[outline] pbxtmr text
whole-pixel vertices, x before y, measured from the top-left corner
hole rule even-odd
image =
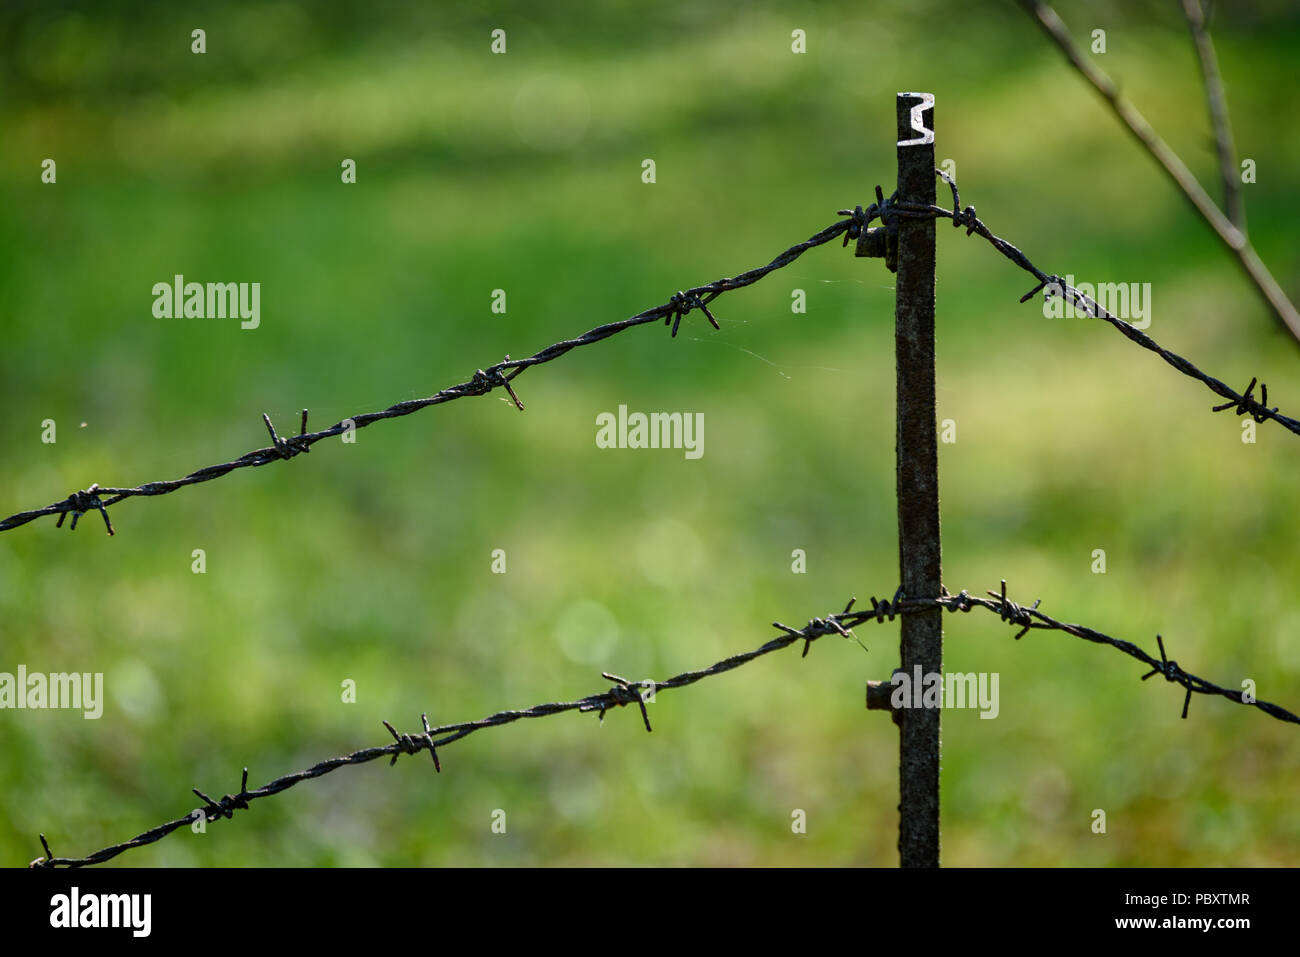
[[[1139,905],[1157,908],[1163,905],[1182,905],[1192,903],[1198,905],[1246,905],[1250,903],[1248,893],[1207,893],[1193,894],[1179,893],[1156,895],[1126,894],[1124,904],[1129,905]]]

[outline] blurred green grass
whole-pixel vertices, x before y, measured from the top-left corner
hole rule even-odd
[[[661,302],[674,290],[761,264],[893,178],[893,93],[919,87],[937,94],[938,156],[954,158],[965,201],[1042,266],[1089,280],[1152,282],[1155,338],[1238,387],[1259,374],[1285,411],[1298,356],[1196,216],[1014,7],[892,3],[720,5],[393,5],[369,13],[274,5],[18,7],[4,12],[0,163],[2,513],[43,505],[83,486],[168,478],[264,444],[263,410],[285,431],[307,405],[317,426],[464,380],[473,370]],[[189,787],[225,794],[246,764],[255,783],[387,738],[380,722],[454,721],[601,689],[600,670],[661,678],[761,644],[775,619],[795,624],[897,584],[893,464],[892,275],[831,246],[718,303],[720,334],[690,318],[676,341],[660,329],[633,330],[521,377],[524,416],[493,396],[382,424],[308,458],[114,510],[117,537],[40,522],[0,536],[0,669],[104,671],[109,702],[99,722],[72,712],[0,712],[0,861],[23,863],[41,830],[59,854],[82,854],[190,810]],[[1207,414],[1213,397],[1108,329],[1015,304],[1026,278],[977,242],[940,230],[939,417],[957,420],[958,443],[941,447],[946,584],[978,591],[1007,577],[1013,596],[1152,648],[1158,630],[1183,667],[1227,685],[1255,677],[1261,698],[1300,705],[1294,438],[1267,424],[1244,446],[1237,419]],[[292,790],[198,836],[184,831],[115,864],[894,864],[897,743],[891,724],[862,710],[863,683],[895,665],[896,625],[859,629],[870,651],[827,640],[657,700],[648,737],[634,714],[557,718],[482,732],[446,751],[441,777],[415,761],[347,770]],[[1294,729],[1223,701],[1198,698],[1183,723],[1180,689],[1140,683],[1134,661],[1057,634],[1011,642],[1004,624],[976,615],[947,618],[947,670],[1000,672],[1001,716],[944,715],[944,849],[950,865],[1300,864],[1300,748]],[[1292,13],[1220,10],[1216,36],[1240,151],[1260,168],[1246,195],[1252,239],[1293,298],[1300,278],[1292,53],[1300,28]],[[1060,5],[1076,36],[1108,29],[1104,65],[1208,185],[1217,183],[1193,53],[1172,7]],[[151,318],[151,285],[173,276],[262,282],[262,327]],[[618,407],[705,413],[705,456],[595,448],[595,415]],[[510,53],[488,55],[488,33],[506,27]],[[208,54],[188,53],[192,27],[207,29]],[[357,159],[357,185],[339,183],[341,158]],[[44,157],[58,160],[58,185],[39,184]],[[808,315],[790,314],[791,289],[808,291]],[[808,54],[789,53],[793,28],[808,30]],[[791,809],[808,811],[808,835],[791,834]],[[793,548],[808,551],[808,575],[790,574]],[[58,421],[58,444],[39,443],[42,419]],[[508,574],[490,574],[492,549],[507,550]],[[658,183],[640,183],[642,158],[656,158]],[[1107,810],[1109,833],[1090,833],[1092,809]],[[1107,550],[1107,575],[1090,574],[1093,548]],[[508,313],[489,312],[492,289],[507,290]],[[207,551],[207,575],[189,571],[194,548]],[[495,808],[507,810],[507,835],[489,830]],[[346,678],[358,682],[357,704],[339,702]]]

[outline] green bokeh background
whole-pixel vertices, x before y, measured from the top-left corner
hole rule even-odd
[[[0,13],[0,449],[0,515],[47,504],[78,488],[166,479],[266,444],[263,410],[286,432],[306,405],[316,427],[465,380],[474,370],[660,303],[677,289],[756,266],[894,180],[894,92],[922,88],[937,95],[937,156],[954,159],[965,202],[1044,267],[1088,281],[1151,282],[1154,337],[1240,389],[1255,374],[1294,415],[1300,351],[1275,325],[1218,241],[1013,3],[782,3],[314,4],[17,4]],[[104,672],[106,713],[0,711],[0,862],[21,865],[39,854],[38,831],[69,857],[124,839],[194,808],[191,786],[220,795],[326,758],[387,740],[381,717],[404,728],[602,691],[601,670],[660,679],[760,645],[776,619],[795,624],[897,586],[893,450],[892,275],[832,244],[717,304],[720,334],[692,314],[676,341],[656,326],[633,330],[520,377],[523,416],[496,394],[380,424],[304,458],[114,509],[115,538],[90,514],[73,534],[45,519],[0,536],[0,670]],[[1045,319],[1037,304],[1017,305],[1030,280],[978,240],[939,230],[939,416],[957,421],[958,442],[940,447],[946,585],[979,593],[1007,577],[1014,597],[1154,649],[1158,631],[1184,668],[1295,709],[1300,703],[1295,437],[1270,424],[1243,445],[1239,418],[1209,415],[1214,396],[1097,322]],[[897,660],[897,623],[858,629],[869,650],[831,638],[657,700],[649,736],[634,713],[557,717],[482,732],[445,750],[440,777],[423,761],[375,762],[299,786],[197,836],[185,830],[111,865],[894,865],[898,736],[886,717],[863,710],[863,681],[887,676]],[[1000,717],[946,712],[943,760],[943,859],[951,865],[1294,865],[1300,862],[1300,734],[1259,712],[1199,696],[1182,722],[1182,694],[1115,652],[1048,632],[1016,641],[992,615],[945,616],[947,670],[1000,673]],[[1244,187],[1252,240],[1293,300],[1300,292],[1295,65],[1300,20],[1281,5],[1220,5],[1214,27],[1240,153],[1257,161],[1258,183]],[[1062,3],[1075,37],[1106,29],[1105,68],[1217,196],[1218,181],[1195,56],[1176,4]],[[232,320],[154,320],[150,287],[179,273],[196,280],[262,283],[262,328],[242,332]],[[596,449],[595,415],[618,408],[705,413],[705,456]],[[508,54],[488,53],[494,27],[507,29]],[[40,184],[43,158],[57,160],[58,185]],[[208,53],[190,54],[192,28],[206,29]],[[358,183],[339,182],[344,157],[357,160]],[[807,291],[807,315],[791,314],[792,289]],[[40,443],[42,419],[57,421],[57,444]],[[791,574],[793,549],[807,550],[807,575]],[[807,811],[808,834],[791,834],[793,809]],[[495,288],[508,291],[505,316],[488,308]],[[807,54],[790,53],[794,28],[807,31]],[[657,183],[640,182],[645,157],[657,160]],[[1095,548],[1106,549],[1107,574],[1090,573]],[[495,548],[506,550],[508,573],[490,573]],[[343,680],[357,681],[357,703],[340,703]]]

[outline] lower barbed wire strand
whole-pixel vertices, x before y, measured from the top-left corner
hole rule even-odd
[[[282,776],[257,789],[248,790],[246,768],[240,792],[215,801],[195,789],[206,805],[149,830],[128,841],[104,848],[82,858],[59,858],[52,853],[43,833],[40,840],[47,853],[31,863],[31,867],[79,867],[102,863],[130,849],[151,844],[202,816],[209,822],[232,816],[235,809],[247,809],[252,801],[276,795],[298,784],[344,767],[388,757],[393,764],[399,755],[430,751],[437,766],[437,749],[484,729],[569,712],[598,713],[601,719],[610,708],[638,704],[647,729],[646,694],[690,686],[708,677],[722,674],[803,640],[805,656],[812,642],[826,635],[853,637],[852,628],[865,623],[892,621],[897,615],[942,610],[965,613],[980,607],[1023,629],[1017,637],[1029,631],[1055,630],[1090,642],[1109,645],[1152,668],[1142,680],[1158,674],[1186,689],[1183,718],[1193,693],[1221,696],[1238,703],[1250,705],[1279,720],[1300,725],[1300,717],[1270,702],[1247,698],[1243,691],[1222,687],[1187,672],[1165,656],[1163,638],[1157,637],[1162,657],[1155,658],[1134,643],[1118,639],[1082,625],[1061,622],[1038,609],[1038,602],[1024,607],[1008,599],[1004,580],[1000,592],[989,591],[987,598],[963,592],[924,599],[907,598],[899,588],[890,600],[871,599],[872,608],[853,611],[854,599],[840,612],[811,620],[800,630],[776,622],[772,623],[782,633],[754,650],[725,658],[706,668],[681,673],[664,681],[628,681],[606,672],[603,676],[613,684],[610,690],[572,701],[544,703],[525,709],[500,711],[478,720],[431,727],[423,715],[424,734],[402,735],[384,721],[395,741],[388,745],[363,749],[344,756],[327,759],[305,770]]]
[[[650,693],[689,686],[705,678],[727,672],[801,640],[809,643],[827,634],[843,634],[842,629],[830,622],[839,616],[830,616],[826,619],[814,618],[801,630],[774,623],[783,633],[756,649],[721,660],[708,668],[685,672],[664,681],[631,682],[606,673],[605,677],[615,685],[610,690],[572,701],[544,703],[526,709],[500,711],[479,720],[429,727],[425,718],[425,734],[402,736],[388,726],[396,741],[388,745],[363,749],[344,756],[327,759],[305,770],[282,776],[257,789],[246,790],[247,771],[240,792],[214,801],[196,791],[205,801],[205,807],[153,828],[128,841],[112,845],[81,858],[63,858],[53,855],[42,833],[41,840],[47,855],[32,862],[31,867],[79,867],[102,863],[130,849],[154,843],[183,826],[194,823],[201,814],[209,823],[232,815],[234,808],[246,809],[251,802],[278,794],[297,784],[345,767],[390,757],[394,762],[399,755],[437,749],[485,728],[502,726],[527,718],[538,718],[569,712],[598,712],[602,720],[606,710],[629,704],[638,704],[650,730],[643,692],[647,686]]]

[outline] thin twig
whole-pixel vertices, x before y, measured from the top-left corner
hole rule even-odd
[[[1245,214],[1240,187],[1240,177],[1224,88],[1213,43],[1209,33],[1205,12],[1200,0],[1183,0],[1184,11],[1197,52],[1205,87],[1208,111],[1210,116],[1224,189],[1224,209],[1229,220],[1242,232],[1246,232]]]
[[[1133,135],[1162,167],[1233,254],[1274,313],[1296,339],[1300,342],[1300,314],[1260,259],[1244,232],[1230,221],[1207,194],[1175,152],[1160,138],[1137,110],[1123,98],[1114,82],[1082,53],[1071,37],[1065,25],[1051,7],[1039,0],[1020,0],[1021,5],[1036,18],[1049,38],[1058,45],[1078,72],[1091,83]]]

